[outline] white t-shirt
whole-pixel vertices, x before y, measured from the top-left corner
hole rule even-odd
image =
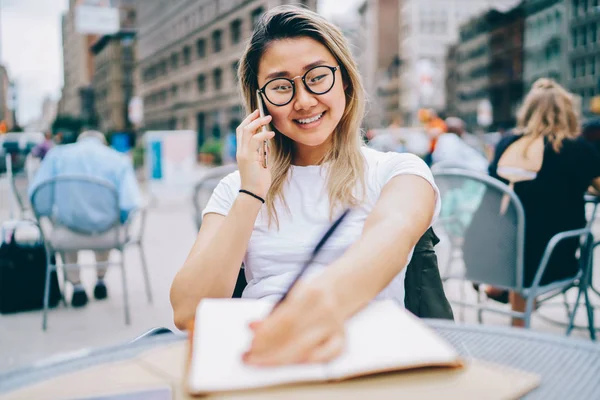
[[[314,248],[317,242],[331,224],[326,182],[326,166],[292,166],[288,181],[283,190],[289,212],[280,204],[275,204],[279,220],[279,231],[274,223],[269,228],[267,210],[264,204],[258,215],[244,260],[246,278],[248,283],[242,297],[253,298],[278,298],[283,295]],[[440,210],[439,192],[433,180],[431,172],[425,163],[415,155],[406,153],[383,153],[365,147],[362,151],[367,164],[366,181],[366,198],[362,205],[351,212],[325,245],[307,273],[307,278],[316,275],[342,255],[361,235],[366,218],[373,209],[385,184],[396,175],[417,175],[427,180],[436,192],[435,220]],[[237,170],[223,179],[215,189],[202,215],[213,213],[227,215],[240,191],[240,176]],[[404,280],[406,268],[379,294],[378,298],[393,298],[404,306]]]

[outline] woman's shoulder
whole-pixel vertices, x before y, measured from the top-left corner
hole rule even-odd
[[[369,186],[377,182],[377,187],[382,187],[392,178],[397,175],[406,174],[418,175],[424,177],[428,180],[433,181],[430,169],[424,161],[416,155],[411,153],[383,152],[368,148],[363,148],[362,151],[366,162],[368,173],[368,178],[367,182]]]
[[[238,191],[241,185],[241,180],[239,170],[235,170],[225,176],[219,180],[215,190],[226,190],[236,192]],[[214,178],[215,182],[218,178]]]

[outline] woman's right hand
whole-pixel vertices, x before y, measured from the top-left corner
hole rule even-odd
[[[270,187],[271,183],[271,171],[269,164],[266,169],[263,166],[263,145],[264,141],[274,138],[274,132],[270,131],[264,132],[260,132],[260,128],[271,121],[271,116],[260,117],[257,109],[245,118],[236,130],[237,142],[237,152],[236,156],[241,179],[241,189],[249,191],[260,197],[265,198]]]

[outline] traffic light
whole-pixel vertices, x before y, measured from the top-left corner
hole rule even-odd
[[[0,134],[5,134],[8,130],[8,128],[5,120],[1,120],[3,121],[0,121]]]

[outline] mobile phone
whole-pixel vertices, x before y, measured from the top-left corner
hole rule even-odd
[[[261,118],[266,115],[264,104],[260,90],[257,90],[257,102],[260,115]],[[267,168],[268,164],[268,150],[269,144],[267,139],[263,143],[263,149],[262,147],[263,155],[263,168]],[[267,125],[263,125],[261,128],[261,132],[265,132],[269,129]]]

